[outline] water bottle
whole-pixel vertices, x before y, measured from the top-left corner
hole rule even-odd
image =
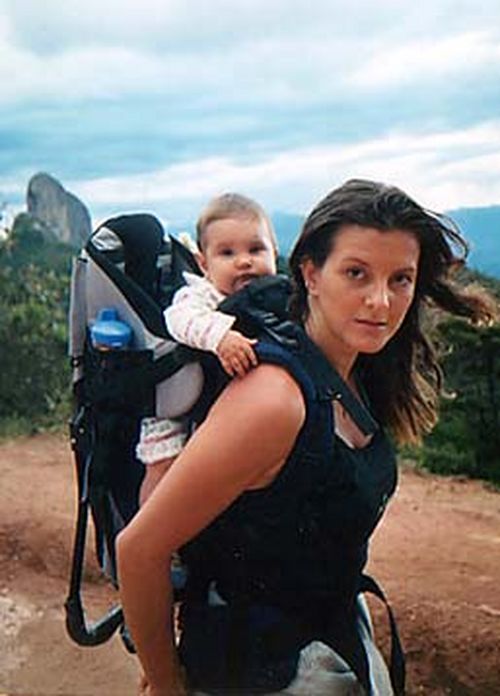
[[[96,320],[90,328],[91,341],[94,348],[101,351],[122,350],[128,348],[132,339],[132,330],[130,326],[119,318],[117,310],[112,307],[107,307],[100,310]]]

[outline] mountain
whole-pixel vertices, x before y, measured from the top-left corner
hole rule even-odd
[[[464,208],[448,211],[447,215],[456,222],[470,246],[470,253],[468,259],[468,266],[472,269],[500,279],[500,206],[490,206],[478,208]],[[278,239],[281,255],[288,256],[294,241],[300,232],[301,227],[305,218],[299,215],[281,212],[277,212],[271,215]]]
[[[447,215],[456,222],[470,246],[470,252],[467,265],[472,269],[496,278],[500,278],[500,206],[495,206],[471,208],[463,208],[447,211]],[[281,211],[276,211],[271,214],[271,218],[276,231],[281,256],[288,257],[295,241],[300,233],[305,217],[303,215]],[[177,236],[180,231],[187,230],[195,238],[195,223],[191,221],[179,221],[168,225],[167,230]]]
[[[78,249],[83,245],[91,232],[91,220],[89,212],[84,203],[73,194],[64,188],[60,182],[49,174],[40,171],[29,180],[26,197],[27,213],[51,236],[55,236],[59,242],[66,244]]]
[[[500,206],[491,206],[478,208],[463,208],[448,212],[448,215],[457,223],[470,245],[471,249],[468,261],[468,266],[485,274],[500,278]]]
[[[280,211],[276,211],[270,216],[275,229],[278,242],[279,249],[282,256],[288,257],[295,241],[300,233],[305,217],[297,214],[289,213]]]

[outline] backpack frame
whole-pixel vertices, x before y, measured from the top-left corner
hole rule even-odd
[[[162,226],[154,216],[146,214],[132,214],[111,218],[97,228],[73,263],[69,319],[69,351],[73,373],[74,410],[70,423],[70,436],[76,470],[78,505],[68,595],[65,603],[67,632],[75,642],[83,646],[97,645],[109,639],[124,622],[120,606],[113,607],[93,625],[87,622],[81,594],[88,519],[92,517],[95,534],[95,551],[99,567],[117,588],[115,545],[116,536],[138,510],[138,493],[145,466],[136,458],[135,451],[141,421],[145,416],[178,417],[188,413],[199,400],[205,382],[198,352],[177,344],[168,334],[163,318],[163,311],[182,282],[182,271],[200,273],[194,255],[173,237],[165,238]],[[121,320],[126,321],[133,330],[133,344],[125,350],[102,352],[92,347],[88,331],[102,308],[110,306],[116,309]],[[122,636],[129,650],[134,648],[122,629]]]

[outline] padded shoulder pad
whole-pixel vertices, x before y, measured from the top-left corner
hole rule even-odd
[[[280,275],[258,277],[236,293],[225,299],[219,306],[220,311],[236,316],[238,328],[246,335],[259,338],[267,335],[279,344],[289,347],[296,346],[295,331],[295,325],[289,320],[288,305],[291,292],[291,281],[284,275]]]
[[[282,274],[277,275],[263,276],[255,279],[245,286],[240,290],[227,298],[220,304],[220,310],[229,314],[239,314],[249,308],[264,308],[276,315],[282,318],[287,318],[288,314],[288,302],[291,292],[291,282],[288,277]]]
[[[314,382],[304,363],[303,356],[295,350],[291,350],[281,344],[264,340],[258,343],[255,348],[257,354],[260,362],[274,364],[285,368],[302,386],[306,385],[309,390],[314,391]]]

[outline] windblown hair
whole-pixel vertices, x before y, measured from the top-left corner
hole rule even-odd
[[[294,286],[290,310],[295,320],[304,321],[309,314],[308,299],[301,268],[304,261],[310,259],[317,268],[322,267],[333,248],[336,235],[343,226],[353,224],[382,231],[403,230],[413,233],[420,244],[420,257],[414,298],[402,325],[394,336],[379,353],[358,355],[356,367],[375,413],[380,421],[390,429],[398,443],[418,442],[436,424],[438,399],[442,384],[442,375],[435,349],[422,324],[422,307],[430,301],[438,307],[455,315],[466,317],[475,323],[490,323],[494,315],[494,306],[485,293],[459,288],[450,278],[450,273],[464,264],[468,251],[467,244],[451,219],[424,209],[397,187],[358,179],[349,181],[326,196],[312,211],[305,222],[300,236],[291,254],[290,263]]]
[[[272,222],[263,208],[255,201],[241,194],[235,193],[225,193],[212,199],[203,210],[197,222],[196,228],[197,234],[197,244],[200,250],[203,250],[206,243],[206,237],[209,225],[216,221],[228,219],[248,219],[255,220],[262,223],[266,226],[276,254],[278,254],[278,246],[276,237]]]

